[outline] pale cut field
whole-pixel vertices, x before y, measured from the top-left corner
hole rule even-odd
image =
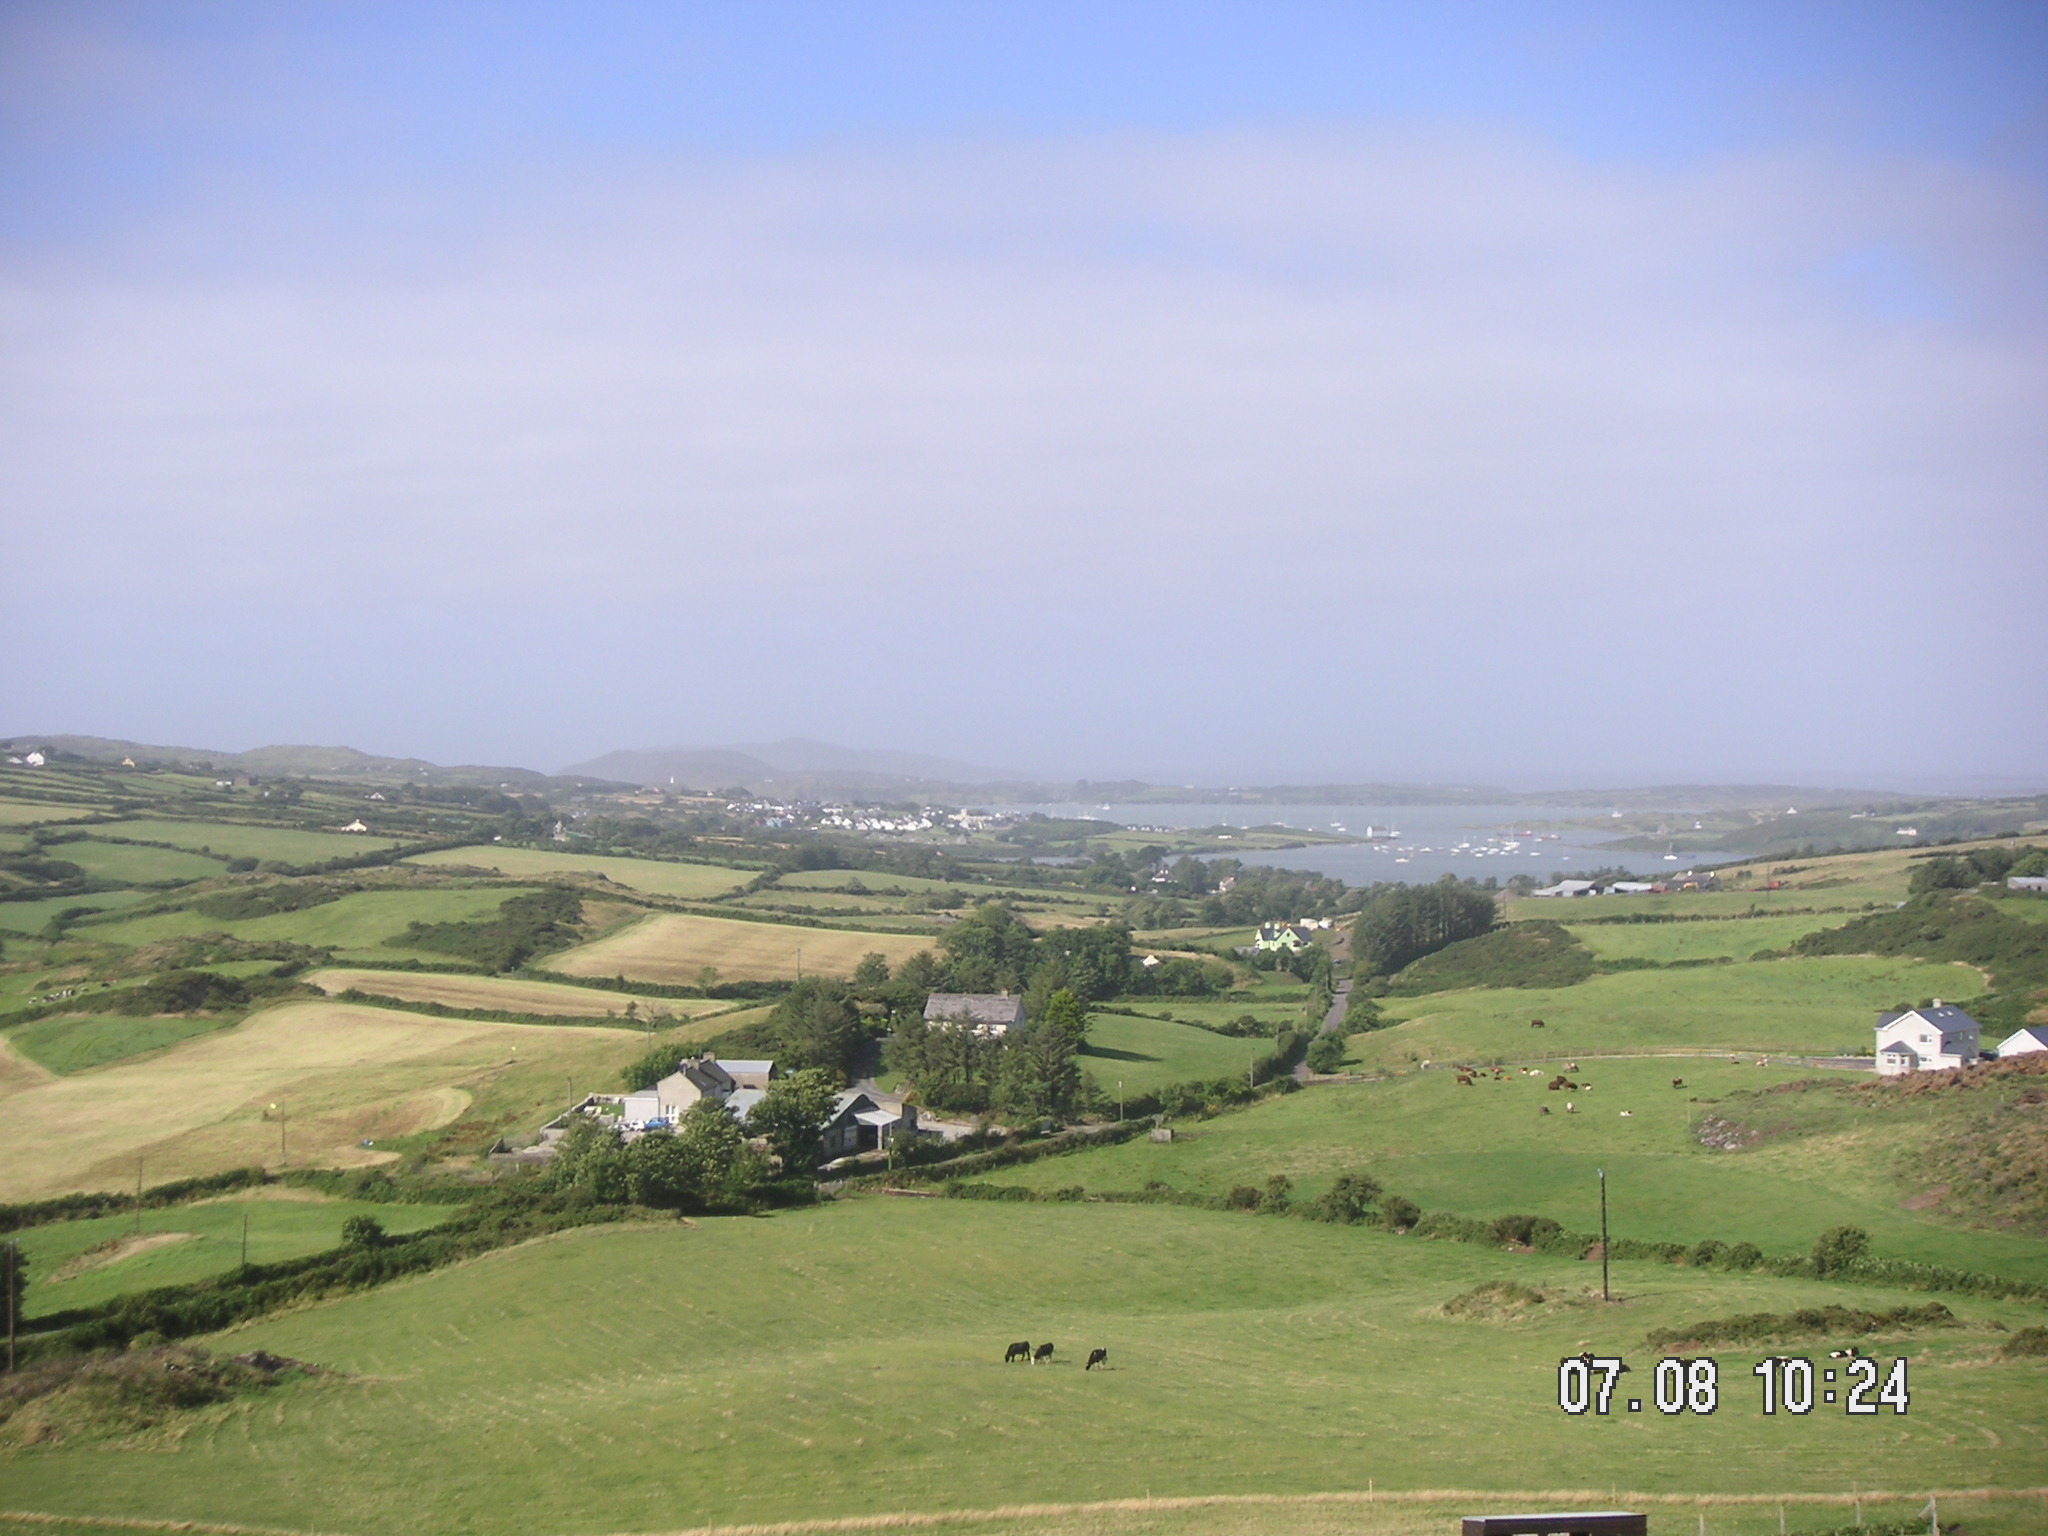
[[[722,980],[768,980],[794,978],[800,967],[805,974],[847,977],[867,952],[882,952],[893,966],[934,946],[925,936],[821,929],[665,913],[649,916],[615,934],[553,957],[547,968],[566,975],[602,977],[619,974],[659,983],[693,983],[704,967],[714,967]]]
[[[272,1101],[284,1106],[291,1165],[352,1166],[384,1161],[392,1154],[360,1146],[447,1125],[509,1073],[538,1076],[553,1097],[566,1100],[571,1075],[585,1088],[610,1087],[619,1062],[645,1047],[631,1032],[602,1026],[535,1026],[440,1019],[379,1008],[309,1001],[289,1004],[141,1060],[56,1078],[11,1054],[0,1058],[0,1121],[8,1131],[8,1155],[0,1161],[0,1200],[36,1199],[75,1190],[132,1187],[139,1157],[150,1182],[279,1161],[279,1124],[263,1116]]]
[[[737,890],[751,879],[751,873],[719,866],[480,845],[423,854],[406,862],[428,865],[469,867],[493,870],[510,878],[567,877],[579,874],[600,874],[613,883],[650,894],[693,899],[709,898]]]
[[[493,1009],[542,1016],[604,1018],[610,1015],[623,1016],[628,1003],[637,1004],[638,1016],[689,1019],[731,1010],[733,1004],[723,1001],[637,998],[615,992],[523,979],[365,969],[335,968],[316,972],[304,978],[331,996],[351,989],[417,1003],[437,1003],[457,1009]]]
[[[99,814],[103,807],[48,805],[19,801],[0,801],[0,826],[22,826],[75,821]]]

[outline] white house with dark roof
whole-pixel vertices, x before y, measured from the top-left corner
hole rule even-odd
[[[625,1095],[621,1101],[623,1123],[630,1130],[640,1130],[655,1122],[675,1126],[691,1106],[707,1096],[743,1120],[747,1111],[760,1100],[775,1071],[772,1060],[739,1060],[722,1062],[708,1052],[696,1058],[680,1058],[677,1070],[646,1089]]]
[[[2048,1051],[2048,1026],[2029,1026],[2024,1027],[2002,1041],[1996,1049],[1997,1056],[2002,1059]]]
[[[958,1024],[969,1026],[976,1035],[1001,1036],[1013,1029],[1022,1029],[1026,1021],[1023,999],[1009,994],[957,994],[933,993],[928,997],[923,1016],[927,1025]]]
[[[901,1137],[914,1138],[918,1133],[917,1109],[907,1104],[895,1111],[860,1089],[846,1089],[837,1096],[821,1133],[821,1156],[828,1160],[891,1146]]]
[[[1882,1075],[1906,1075],[1917,1071],[1946,1070],[1974,1064],[1980,1059],[1980,1025],[1963,1010],[1935,999],[1930,1006],[1881,1015],[1876,1028],[1877,1071]]]

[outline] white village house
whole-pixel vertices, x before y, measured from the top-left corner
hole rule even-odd
[[[2029,1026],[2024,1027],[2002,1041],[1995,1050],[2001,1060],[2041,1052],[2048,1052],[2048,1026]]]
[[[1960,1008],[1934,1000],[1930,1006],[1881,1015],[1876,1028],[1877,1071],[1882,1075],[1905,1075],[1916,1071],[1945,1070],[1975,1064],[1980,1058],[1980,1025]]]

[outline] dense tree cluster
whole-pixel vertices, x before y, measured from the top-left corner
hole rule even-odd
[[[1390,976],[1416,959],[1464,939],[1476,937],[1491,930],[1499,915],[1493,894],[1447,874],[1434,884],[1380,887],[1360,912],[1354,924],[1352,954],[1357,974]]]
[[[922,1104],[953,1113],[995,1112],[1015,1118],[1068,1117],[1080,1107],[1083,1084],[1077,1057],[1087,1038],[1089,1019],[1084,1003],[1073,991],[1062,988],[1050,994],[1040,1012],[1028,1018],[1025,1028],[998,1035],[985,1034],[964,1023],[926,1024],[921,1016],[904,1016],[888,1043],[886,1064],[913,1085]]]
[[[1909,880],[1909,891],[1916,895],[1938,890],[1973,889],[1980,884],[2002,882],[2009,876],[2048,875],[2048,851],[2030,846],[2022,848],[1990,847],[1939,856],[1916,863]]]

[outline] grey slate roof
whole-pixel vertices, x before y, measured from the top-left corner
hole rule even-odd
[[[1026,1022],[1022,997],[987,994],[958,994],[934,993],[928,998],[923,1015],[926,1023],[965,1022],[978,1026],[1020,1028]]]

